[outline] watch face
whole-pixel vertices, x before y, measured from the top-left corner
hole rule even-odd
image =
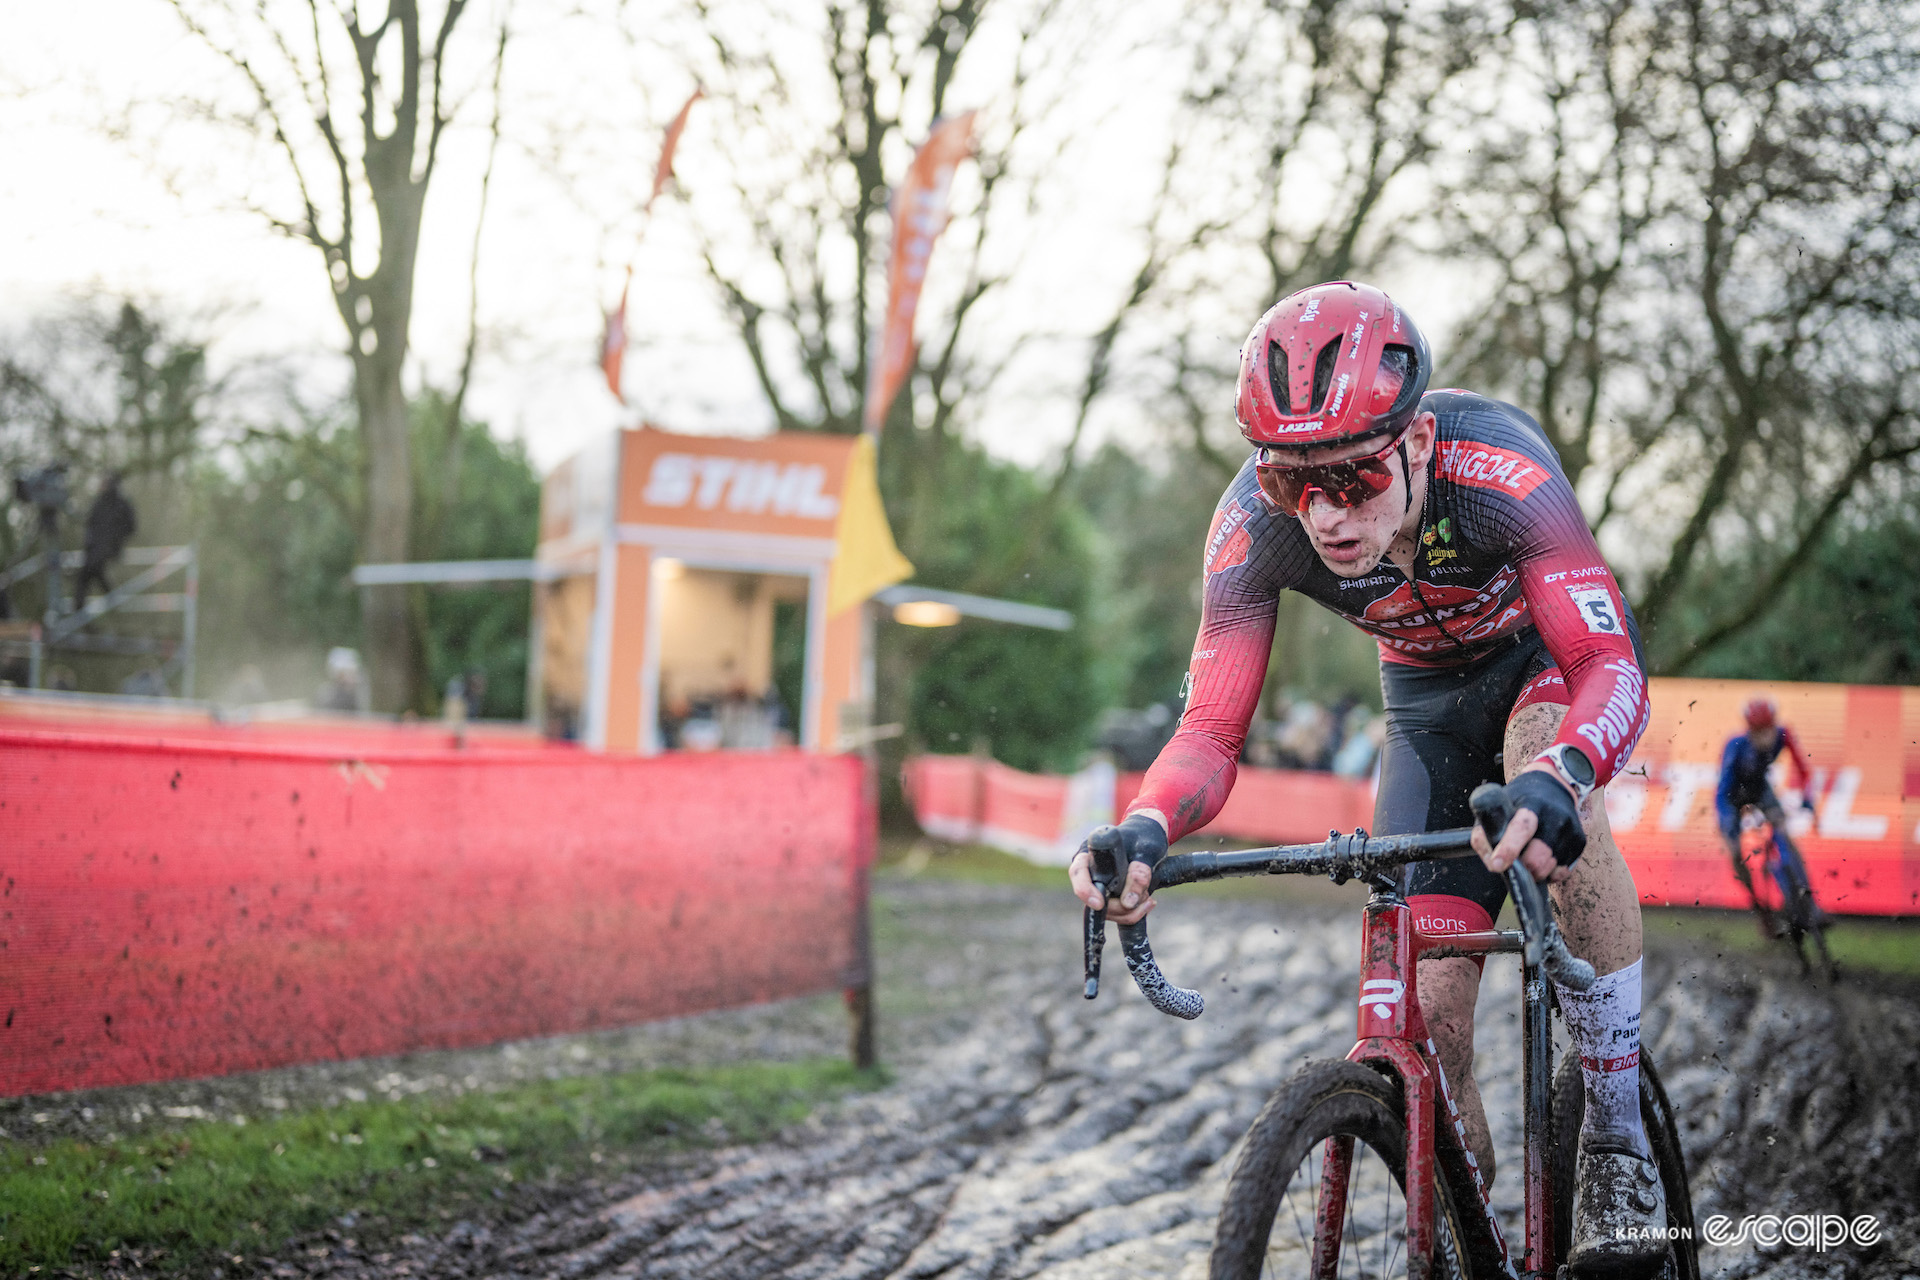
[[[1595,766],[1579,749],[1569,745],[1562,748],[1559,754],[1562,769],[1577,783],[1582,786],[1592,786],[1596,776]]]

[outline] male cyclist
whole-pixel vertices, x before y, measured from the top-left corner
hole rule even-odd
[[[1771,700],[1760,696],[1749,701],[1743,709],[1747,730],[1730,738],[1724,750],[1715,800],[1721,831],[1732,860],[1734,874],[1750,895],[1765,932],[1771,936],[1779,932],[1771,911],[1759,900],[1740,848],[1740,812],[1748,804],[1759,809],[1771,825],[1775,850],[1774,873],[1785,905],[1791,910],[1795,894],[1793,876],[1797,857],[1786,834],[1787,817],[1768,777],[1770,767],[1784,749],[1793,770],[1793,787],[1802,793],[1804,802],[1810,772],[1791,728],[1779,723],[1777,708]]]
[[[1571,1265],[1581,1275],[1635,1274],[1664,1256],[1665,1202],[1637,1107],[1642,930],[1635,887],[1608,828],[1600,789],[1629,756],[1649,716],[1636,624],[1594,541],[1554,451],[1532,419],[1515,407],[1460,390],[1427,391],[1432,357],[1414,322],[1377,288],[1337,281],[1292,294],[1260,318],[1241,353],[1236,416],[1254,451],[1219,503],[1204,555],[1204,602],[1185,715],[1120,823],[1091,838],[1131,863],[1118,901],[1107,903],[1091,882],[1085,847],[1068,868],[1077,897],[1124,924],[1152,910],[1147,879],[1170,842],[1207,824],[1225,801],[1269,661],[1279,592],[1290,588],[1318,601],[1377,639],[1389,723],[1373,827],[1380,834],[1469,826],[1469,792],[1504,772],[1515,814],[1497,847],[1475,836],[1481,858],[1412,865],[1405,886],[1416,922],[1428,934],[1490,928],[1506,893],[1502,872],[1516,860],[1551,886],[1567,941],[1600,975],[1590,992],[1558,991],[1586,1087]],[[1429,1029],[1466,1120],[1471,1156],[1491,1181],[1494,1157],[1471,1061],[1480,959],[1422,959],[1418,978]]]

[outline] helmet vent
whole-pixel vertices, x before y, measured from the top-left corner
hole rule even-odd
[[[1386,416],[1392,419],[1405,412],[1421,392],[1417,355],[1412,348],[1395,344],[1384,348],[1379,366],[1380,373],[1398,376],[1399,388],[1392,406]]]
[[[1309,412],[1323,412],[1333,379],[1333,370],[1345,335],[1339,335],[1321,349],[1316,360],[1312,393],[1312,406]]]
[[[1270,340],[1267,349],[1267,370],[1269,382],[1279,411],[1282,415],[1292,415],[1294,411],[1291,406],[1286,366],[1286,353],[1279,343]]]

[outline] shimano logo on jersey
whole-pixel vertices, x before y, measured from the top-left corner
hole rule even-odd
[[[1344,590],[1389,584],[1398,581],[1396,575],[1377,575],[1371,577],[1341,580],[1339,590]]]

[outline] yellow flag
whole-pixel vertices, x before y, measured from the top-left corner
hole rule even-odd
[[[837,552],[831,568],[827,612],[830,617],[862,602],[881,589],[910,577],[915,568],[898,550],[890,530],[878,486],[875,448],[871,439],[864,435],[858,438],[847,465],[836,531]]]

